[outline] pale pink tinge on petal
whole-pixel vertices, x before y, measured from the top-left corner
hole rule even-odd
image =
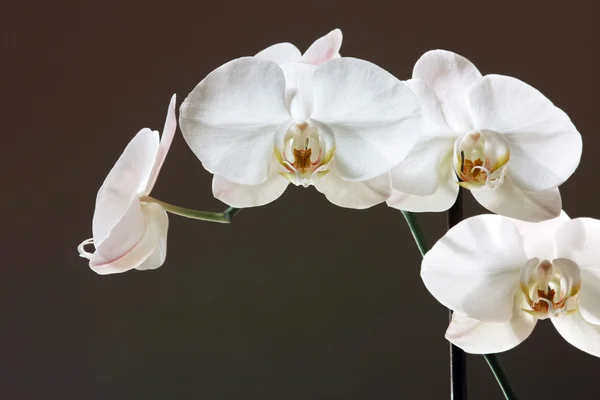
[[[144,211],[147,217],[153,219],[150,228],[155,230],[152,235],[156,240],[154,243],[154,251],[140,264],[134,268],[138,270],[151,270],[156,269],[163,265],[166,259],[167,253],[167,237],[169,222],[167,212],[163,209],[159,209],[155,203],[150,203],[143,206]]]
[[[430,86],[437,94],[444,118],[453,130],[459,132],[467,132],[476,128],[469,110],[466,94],[468,87],[483,77],[474,64],[467,59],[453,52],[442,50],[431,50],[422,55],[413,68],[413,78],[422,80]]]
[[[340,57],[339,51],[342,44],[343,36],[340,29],[335,29],[326,35],[316,40],[303,55],[300,62],[316,65],[320,65],[332,59]]]
[[[94,240],[94,245],[96,249],[90,260],[90,267],[95,271],[99,273],[97,269],[102,270],[104,265],[111,265],[115,263],[121,265],[121,260],[128,254],[133,251],[142,239],[146,228],[146,220],[139,200],[136,197],[130,204],[126,212],[111,230],[108,236],[101,242]],[[135,267],[134,265],[127,269]]]
[[[162,207],[154,202],[142,206],[139,202],[135,202],[124,219],[113,229],[108,239],[98,246],[90,261],[90,269],[101,275],[124,272],[142,266],[147,259],[165,242],[168,226],[168,216]],[[159,257],[160,265],[146,266],[146,269],[159,267],[164,261],[164,257]]]
[[[92,232],[96,246],[100,245],[110,234],[112,230],[126,214],[133,201],[145,188],[155,161],[159,146],[159,140],[158,133],[147,128],[140,131],[129,143],[107,176],[97,195],[94,215],[92,222]]]
[[[176,113],[175,109],[176,103],[176,94],[174,94],[170,101],[166,118],[155,162],[146,187],[144,194],[150,194],[153,188],[169,150],[176,132],[177,124]]]
[[[177,123],[175,113],[176,95],[172,95],[162,136],[156,131],[144,128],[131,140],[105,180],[97,195],[92,225],[93,238],[85,241],[77,248],[81,256],[90,260],[89,267],[99,274],[108,274],[122,272],[135,268],[144,269],[155,269],[162,265],[166,256],[166,237],[168,226],[168,217],[164,209],[159,205],[154,203],[146,204],[141,202],[141,197],[150,193],[162,166],[176,131]],[[92,243],[97,249],[92,253],[86,251],[84,247]]]

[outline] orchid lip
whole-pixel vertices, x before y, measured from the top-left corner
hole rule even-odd
[[[328,167],[332,159],[335,152],[335,148],[332,137],[319,126],[311,121],[303,121],[290,126],[283,136],[282,145],[278,146],[276,144],[274,151],[275,156],[280,163],[287,171],[279,173],[284,177],[297,186],[307,187],[314,183],[317,179],[329,172]]]
[[[496,132],[484,130],[469,132],[464,134],[455,141],[454,148],[454,169],[456,174],[459,179],[459,185],[469,189],[489,189],[494,190],[501,186],[505,178],[510,157],[510,151],[508,145],[502,136]]]
[[[560,317],[576,312],[578,308],[577,301],[581,286],[579,267],[572,260],[562,259],[556,259],[552,261],[533,258],[526,263],[521,272],[521,280],[520,287],[529,308],[522,310],[540,319]]]
[[[92,244],[93,245],[94,244],[94,240],[93,238],[89,238],[89,239],[84,240],[77,248],[80,257],[85,258],[89,260],[92,258],[93,254],[94,253],[90,253],[85,250],[85,246]]]

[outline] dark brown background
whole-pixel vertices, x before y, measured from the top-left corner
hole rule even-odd
[[[446,312],[425,290],[419,278],[420,257],[400,213],[382,205],[364,212],[333,207],[316,190],[292,187],[274,204],[241,212],[230,227],[171,217],[168,261],[158,271],[98,277],[77,254],[76,246],[90,235],[95,193],[127,142],[143,126],[161,129],[170,95],[177,92],[179,103],[209,71],[237,56],[250,55],[273,43],[290,40],[303,50],[316,38],[339,26],[345,35],[342,54],[370,60],[406,80],[420,54],[432,48],[446,48],[468,56],[483,72],[513,75],[538,88],[569,114],[584,136],[585,148],[580,168],[562,189],[565,210],[572,216],[598,216],[598,96],[600,85],[598,58],[598,15],[592,1],[497,1],[233,1],[196,1],[185,3],[158,1],[48,1],[3,3],[0,11],[2,103],[2,261],[0,279],[0,397],[6,399],[448,399]],[[522,399],[599,398],[600,361],[568,345],[545,320],[525,343],[501,357]],[[211,196],[210,178],[178,133],[153,195],[176,204],[211,210],[225,208]],[[469,386],[472,399],[502,399],[481,357],[470,356]],[[420,215],[431,243],[445,231],[444,214]],[[467,194],[467,215],[483,212]]]

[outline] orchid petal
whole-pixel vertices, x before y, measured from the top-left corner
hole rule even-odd
[[[279,170],[284,170],[274,157],[273,159],[270,174],[265,182],[255,185],[247,185],[237,184],[217,175],[214,176],[212,186],[214,196],[231,207],[242,208],[261,206],[269,203],[280,197],[284,193],[290,181],[279,174]]]
[[[303,122],[310,118],[313,111],[312,77],[316,69],[316,66],[298,63],[285,63],[280,66],[284,73],[286,82],[286,103],[292,117],[296,122]]]
[[[446,121],[440,100],[438,96],[431,86],[421,79],[411,79],[403,82],[420,98],[424,118],[423,137],[438,137],[442,136],[456,138],[461,135],[450,127]]]
[[[536,89],[515,78],[498,75],[487,75],[469,88],[467,95],[471,112],[477,129],[487,129],[502,134],[509,144],[510,156],[508,175],[516,185],[523,189],[531,191],[539,191],[551,189],[564,183],[576,169],[580,160],[582,149],[582,141],[581,136],[567,115]]]
[[[279,43],[266,48],[255,55],[255,57],[264,60],[272,61],[278,64],[282,64],[288,62],[298,62],[301,57],[301,53],[296,46],[290,43],[285,42],[283,43]]]
[[[177,123],[175,111],[176,99],[175,93],[171,98],[160,142],[159,149],[157,153],[155,162],[146,188],[143,193],[146,194],[150,194],[154,186],[170,147],[176,132]]]
[[[438,175],[439,180],[436,191],[432,194],[422,196],[409,194],[396,190],[394,186],[390,197],[387,201],[388,206],[401,210],[412,212],[439,212],[448,210],[455,202],[458,194],[459,188],[455,174],[449,160],[440,163]]]
[[[575,347],[585,352],[600,358],[600,325],[592,324],[587,321],[578,310],[568,315],[559,317],[551,318],[552,322],[559,333],[566,341]]]
[[[520,270],[527,260],[522,248],[521,237],[511,220],[495,215],[480,215],[462,221],[446,233],[423,258],[421,274],[426,287],[439,302],[451,309],[485,322],[507,322],[513,317],[513,299],[519,284]]]
[[[95,251],[90,259],[90,267],[94,268],[95,266],[100,265],[110,264],[114,261],[120,259],[137,246],[144,234],[146,227],[145,217],[138,197],[134,197],[125,213],[121,217],[121,218],[110,231],[108,236],[101,242],[94,240]],[[136,267],[134,265],[125,270]]]
[[[301,57],[300,62],[315,65],[320,65],[332,59],[340,57],[339,51],[342,44],[343,36],[340,29],[335,29],[326,35],[316,40]]]
[[[151,229],[156,229],[155,233],[158,237],[154,251],[138,266],[134,269],[141,270],[153,270],[158,268],[163,265],[166,259],[167,251],[167,242],[168,224],[169,222],[167,213],[163,210],[160,210],[154,206],[149,207],[150,204],[141,206],[148,220],[154,217],[155,221],[150,221],[149,225]]]
[[[555,218],[560,215],[562,204],[560,194],[558,188],[537,192],[525,191],[513,183],[510,176],[506,176],[502,184],[498,187],[494,189],[482,188],[471,191],[476,200],[484,207],[490,211],[505,216],[530,222],[537,222]]]
[[[467,88],[481,78],[481,74],[472,62],[461,56],[452,52],[443,50],[433,50],[425,53],[416,63],[413,70],[413,78],[420,79],[426,82],[437,93],[445,119],[453,130],[459,132],[466,132],[472,130],[474,126],[468,110],[465,96]]]
[[[441,171],[440,166],[443,160],[452,152],[454,139],[445,137],[427,137],[419,140],[416,145],[406,158],[397,166],[391,170],[391,176],[393,188],[398,191],[411,194],[422,196],[430,195],[436,192],[440,178],[439,174],[446,171]],[[453,167],[448,166],[449,170]]]
[[[328,125],[334,133],[336,142],[336,161],[340,177],[346,180],[361,181],[369,180],[389,171],[406,157],[419,138],[423,122],[420,103],[417,96],[405,85],[388,72],[366,61],[350,58],[339,58],[331,61],[318,68],[313,77],[314,110],[312,118]]]
[[[337,206],[355,209],[365,209],[384,202],[391,195],[391,181],[388,173],[382,175],[365,181],[350,181],[342,179],[336,172],[335,158],[330,165],[330,170],[322,177],[317,179],[314,184],[317,190],[324,194],[329,201]]]
[[[244,184],[256,184],[264,182],[268,178],[270,161],[273,156],[273,140],[277,128],[291,119],[285,103],[285,77],[280,67],[273,62],[250,57],[245,57],[231,61],[213,71],[193,89],[180,107],[180,126],[187,143],[206,168],[213,173],[233,182]]]
[[[556,256],[555,252],[554,237],[557,231],[562,225],[571,220],[563,210],[557,218],[555,218],[536,223],[528,222],[517,219],[513,220],[513,222],[519,231],[523,238],[524,249],[527,257],[551,260]]]
[[[122,220],[139,194],[144,191],[150,176],[159,148],[159,133],[146,128],[138,132],[126,147],[122,154],[109,173],[97,194],[95,211],[93,217],[92,228],[95,246],[98,247],[111,234],[111,230]]]
[[[452,319],[445,336],[447,340],[468,353],[475,354],[482,354],[499,353],[512,349],[524,341],[532,333],[537,321],[535,317],[522,310],[525,305],[524,296],[522,292],[517,292],[513,307],[513,315],[511,319],[505,322],[484,322],[464,315],[457,312],[453,313]]]
[[[586,321],[600,326],[600,221],[595,219],[587,218],[577,218],[563,224],[556,232],[555,238],[557,258],[565,258],[571,260],[579,266],[580,270],[582,283],[578,299],[581,313]]]
[[[581,313],[585,320],[596,325],[600,325],[600,269],[595,270],[593,271],[589,269],[581,269],[580,271],[582,284],[578,299]]]
[[[98,246],[90,261],[90,268],[100,275],[124,272],[142,265],[147,258],[159,247],[166,234],[168,224],[165,220],[167,216],[164,210],[157,203],[150,203],[142,207],[137,197],[123,218],[111,232],[109,237]]]

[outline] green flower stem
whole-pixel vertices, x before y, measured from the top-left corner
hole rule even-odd
[[[451,399],[456,400],[467,400],[467,355],[462,349],[452,343],[449,343],[450,378],[451,384]],[[462,187],[459,187],[458,194],[454,204],[448,211],[447,216],[448,230],[455,226],[463,220],[463,199],[464,191]],[[453,311],[449,310],[449,321],[451,324]]]
[[[514,392],[507,376],[503,368],[497,355],[495,354],[484,354],[483,356],[488,364],[502,391],[506,400],[516,400],[517,398]],[[428,250],[428,248],[423,234],[417,222],[414,214],[406,211],[401,211],[408,225],[419,250],[422,256],[424,256]]]
[[[496,354],[484,354],[483,356],[488,364],[498,383],[504,395],[506,400],[515,400],[517,399],[516,395],[513,390],[505,371],[500,362]]]
[[[407,223],[415,241],[418,248],[423,258],[428,250],[428,248],[424,236],[417,222],[414,214],[410,212],[406,211],[401,211]]]
[[[241,210],[239,209],[231,207],[223,212],[210,212],[202,211],[176,206],[156,199],[149,196],[144,196],[141,201],[150,203],[155,203],[159,205],[168,212],[174,214],[188,218],[205,221],[221,223],[232,223],[232,217]]]

